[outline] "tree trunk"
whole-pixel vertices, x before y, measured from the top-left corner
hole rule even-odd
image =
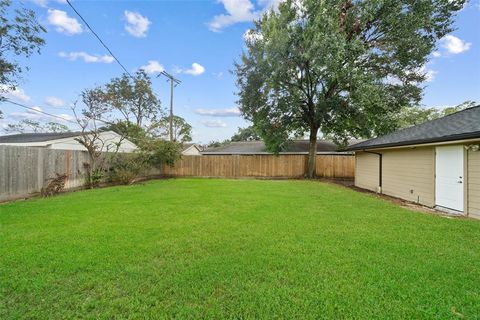
[[[315,178],[316,174],[316,162],[317,142],[317,138],[318,128],[312,128],[310,132],[309,153],[308,163],[307,176],[308,179],[312,179]]]

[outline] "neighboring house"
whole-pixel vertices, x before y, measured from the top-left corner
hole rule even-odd
[[[201,152],[202,151],[199,145],[192,143],[185,143],[183,144],[182,155],[202,155]]]
[[[444,117],[357,144],[350,146],[347,150],[356,152],[355,186],[426,205],[480,219],[480,105]]]
[[[261,141],[243,141],[241,142],[232,142],[224,146],[204,149],[201,153],[204,155],[257,155],[272,154],[266,150],[265,142]],[[307,155],[309,150],[309,140],[295,140],[287,143],[283,151],[278,154],[302,154]],[[322,140],[317,140],[317,154],[351,154],[351,152],[338,152],[338,148],[336,144],[330,141]]]
[[[6,145],[32,147],[38,147],[51,149],[72,150],[85,150],[85,147],[76,140],[83,134],[80,132],[65,132],[63,133],[27,133],[10,135],[0,136],[0,145]],[[104,131],[99,134],[99,148],[106,152],[116,150],[118,143],[121,141],[118,151],[121,152],[134,152],[138,147],[130,141],[124,138],[124,139],[118,134],[112,131]]]

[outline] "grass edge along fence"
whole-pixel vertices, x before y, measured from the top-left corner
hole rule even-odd
[[[0,202],[24,198],[38,194],[47,183],[49,179],[53,178],[58,174],[66,174],[65,190],[82,189],[85,185],[85,168],[84,164],[90,162],[86,151],[66,150],[60,150],[41,148],[13,146],[0,146]],[[157,177],[161,175],[172,177],[212,177],[235,178],[303,178],[307,165],[307,155],[237,155],[209,156],[183,156],[174,167],[165,166],[163,172],[153,169],[148,172],[147,177]],[[350,155],[340,154],[336,155],[317,155],[317,176],[321,178],[344,179],[354,179],[354,157]]]
[[[305,174],[308,163],[308,155],[268,155],[214,155],[192,156],[184,156],[172,167],[166,166],[163,171],[163,175],[174,177],[216,177],[239,178],[247,177],[282,178],[303,178]],[[341,179],[354,179],[355,163],[354,154],[342,154],[325,154],[317,155],[316,162],[316,174],[318,178]]]

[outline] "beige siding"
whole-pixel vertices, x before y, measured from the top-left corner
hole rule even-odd
[[[468,210],[469,216],[480,219],[480,151],[469,151],[468,156],[468,176],[467,174],[468,182]]]
[[[434,147],[426,147],[424,148],[388,150],[382,151],[383,157],[383,182],[382,191],[384,194],[400,198],[432,207],[435,205],[435,151]]]
[[[377,191],[379,184],[379,155],[363,152],[356,152],[355,175],[355,186],[373,191]]]

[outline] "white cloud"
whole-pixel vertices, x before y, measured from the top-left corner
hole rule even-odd
[[[438,51],[436,51],[432,53],[433,57],[437,58],[440,57],[441,57],[441,53]]]
[[[177,68],[175,70],[176,73],[191,74],[189,75],[197,76],[202,74],[205,72],[205,68],[201,65],[200,64],[195,62],[195,63],[192,64],[191,68],[187,69]]]
[[[250,42],[252,43],[263,39],[263,35],[254,31],[255,30],[249,29],[248,30],[247,29],[243,35],[243,38],[245,42]]]
[[[146,37],[146,33],[151,25],[151,21],[147,17],[143,16],[139,13],[126,10],[124,13],[126,21],[125,30],[131,35],[139,38]]]
[[[48,9],[48,15],[47,19],[49,24],[55,26],[57,31],[69,35],[80,34],[83,30],[81,25],[76,19],[69,16],[65,11],[54,9]]]
[[[428,68],[424,65],[418,69],[418,72],[425,75],[425,82],[432,82],[435,78],[435,77],[438,73],[439,72]]]
[[[224,122],[220,120],[206,120],[201,122],[204,126],[212,128],[216,128],[227,127],[227,124]]]
[[[448,53],[454,54],[458,54],[466,51],[470,49],[471,45],[471,43],[466,42],[452,35],[448,35],[446,36],[440,40],[442,47],[446,49]]]
[[[67,53],[62,51],[63,52],[59,52],[59,56],[63,58],[65,58],[71,61],[76,61],[74,60],[80,59],[87,63],[111,63],[115,60],[112,56],[108,55],[92,55],[85,52],[71,52]]]
[[[195,113],[202,116],[224,117],[233,117],[240,116],[240,111],[236,108],[215,109],[204,109],[200,108],[195,110]]]
[[[23,89],[19,88],[17,88],[13,89],[5,85],[0,85],[0,95],[6,98],[17,101],[24,102],[29,102],[31,99],[31,97],[27,95]]]
[[[53,107],[61,107],[65,106],[65,102],[61,99],[56,97],[51,96],[53,97],[47,97],[45,101],[46,104]]]
[[[149,60],[147,64],[143,66],[140,67],[140,69],[142,69],[147,73],[151,74],[152,73],[159,73],[165,70],[163,66],[158,61],[154,60]]]
[[[210,30],[218,33],[222,29],[236,23],[245,22],[249,22],[253,20],[259,16],[259,12],[253,10],[255,9],[253,3],[249,0],[219,0],[220,3],[222,3],[227,13],[225,14],[216,15],[208,24]]]

